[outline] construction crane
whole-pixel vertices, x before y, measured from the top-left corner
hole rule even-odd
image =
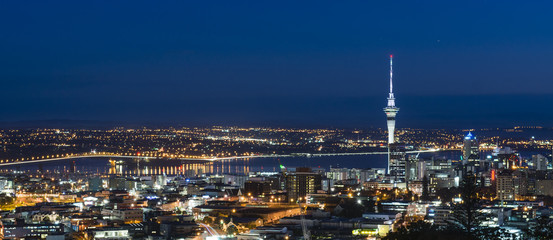
[[[310,233],[308,229],[307,230],[307,226],[304,213],[307,213],[307,206],[304,208],[302,208],[301,204],[301,200],[298,200],[298,204],[300,208],[300,219],[304,240],[310,240]]]
[[[305,219],[304,212],[306,213],[306,209],[302,208],[301,203],[301,198],[298,198],[297,202],[300,208],[300,220],[302,229],[303,237],[304,235],[304,240],[310,240],[310,234],[308,229],[307,228]],[[287,172],[287,170],[285,166],[281,164],[280,160],[278,157],[277,159],[280,168],[283,173],[283,174],[286,178]],[[303,209],[304,211],[301,210]]]
[[[277,158],[277,160],[279,164],[279,166],[281,170],[284,174],[285,176],[287,172],[286,166],[285,168],[284,164],[283,166],[279,158]]]

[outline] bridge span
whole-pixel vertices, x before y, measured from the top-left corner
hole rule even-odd
[[[205,158],[166,158],[172,160],[181,160],[204,161],[210,161],[233,160],[239,159],[258,158],[293,157],[313,157],[336,156],[344,156],[367,155],[381,155],[389,153],[387,152],[361,152],[357,153],[323,153],[319,154],[303,153],[297,153],[285,155],[260,155],[244,156]],[[0,163],[0,167],[5,166],[25,164],[34,163],[55,161],[71,159],[88,158],[122,158],[157,159],[160,157],[137,156],[121,155],[99,154],[88,154],[84,155],[74,155],[70,156],[53,158],[21,161],[2,163]],[[429,152],[433,152],[444,151],[447,149],[429,149],[427,150],[423,150],[407,151],[406,154],[411,154]]]

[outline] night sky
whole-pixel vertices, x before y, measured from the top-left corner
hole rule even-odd
[[[384,108],[388,89],[388,55],[394,54],[394,89],[399,110],[397,127],[451,128],[504,127],[519,125],[553,125],[553,1],[445,1],[418,3],[413,1],[157,1],[1,1],[0,6],[0,122],[59,119],[200,125],[296,126],[307,127],[385,127]]]

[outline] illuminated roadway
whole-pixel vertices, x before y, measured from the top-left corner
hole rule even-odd
[[[358,153],[324,153],[320,154],[298,153],[286,155],[264,155],[242,156],[229,157],[213,158],[167,158],[173,160],[184,160],[207,161],[233,160],[235,159],[261,158],[280,157],[311,157],[334,156],[342,156],[365,155],[375,155],[386,154],[389,152],[362,152]],[[0,166],[18,165],[21,164],[34,163],[54,161],[71,159],[84,158],[130,158],[137,159],[135,158],[146,159],[157,159],[160,157],[136,156],[120,155],[98,154],[88,154],[86,155],[76,155],[64,157],[53,158],[21,161],[4,163],[0,163]],[[448,149],[430,149],[426,150],[406,151],[407,154],[421,153],[428,152],[435,152],[447,150]]]
[[[221,236],[217,230],[210,226],[202,223],[199,223],[197,224],[206,229],[206,233],[207,233],[212,237],[217,237]]]

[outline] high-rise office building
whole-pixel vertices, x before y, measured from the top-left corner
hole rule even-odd
[[[464,137],[463,144],[463,164],[467,164],[471,167],[473,172],[477,170],[480,166],[480,159],[479,144],[477,138],[470,132]]]
[[[259,181],[249,180],[245,182],[244,187],[244,192],[249,196],[259,197],[260,196],[269,195],[271,192],[271,182],[267,181]]]
[[[289,201],[295,202],[299,200],[299,198],[305,198],[307,194],[312,194],[317,192],[317,190],[321,190],[321,182],[322,178],[321,174],[316,173],[312,172],[310,168],[297,168],[295,172],[289,173],[286,177],[286,188],[288,196]]]
[[[520,169],[512,170],[506,169],[498,172],[496,179],[496,195],[499,200],[516,200],[520,196],[524,196],[528,194],[529,186],[529,178],[527,169]]]
[[[496,194],[498,199],[502,201],[509,200],[515,200],[514,185],[513,179],[510,173],[501,173],[503,174],[498,174],[496,178]]]
[[[389,160],[388,162],[390,179],[394,183],[406,183],[406,167],[407,163],[406,146],[400,143],[393,143],[388,145],[389,153]]]
[[[548,159],[544,156],[540,154],[536,154],[538,155],[532,155],[532,162],[531,160],[532,165],[531,168],[536,170],[541,171],[547,170],[548,164]]]
[[[326,172],[326,177],[334,181],[340,181],[351,180],[356,179],[357,183],[362,184],[370,180],[375,180],[383,177],[386,171],[385,169],[381,168],[358,169],[354,168],[336,168],[330,167],[330,171]]]
[[[412,155],[411,156],[407,156],[406,167],[406,181],[409,182],[420,180],[422,180],[422,176],[420,179],[419,176],[420,174],[418,173],[419,169],[418,162],[418,156]]]
[[[89,191],[99,191],[103,189],[103,179],[99,177],[88,178],[88,187]]]

